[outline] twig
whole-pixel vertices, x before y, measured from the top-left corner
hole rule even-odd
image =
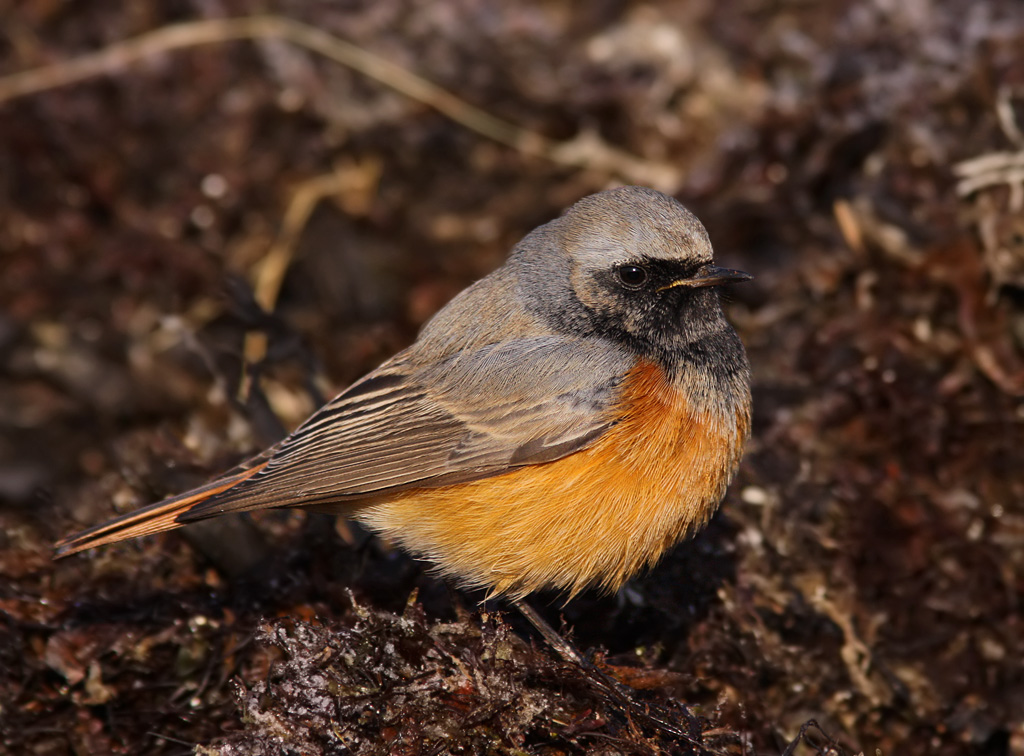
[[[584,133],[573,140],[558,142],[492,115],[409,70],[318,28],[280,16],[260,15],[246,17],[206,20],[169,25],[127,40],[114,43],[96,52],[0,78],[0,103],[63,86],[104,74],[119,73],[138,60],[178,49],[243,39],[279,39],[306,49],[359,72],[413,99],[428,105],[469,130],[528,155],[542,158],[565,166],[602,170],[625,181],[648,184],[670,192],[681,184],[681,172],[670,166],[650,161],[614,148],[594,134]]]
[[[1001,128],[1008,140],[1018,147],[1024,149],[1024,135],[1016,121],[1012,103],[1012,92],[1009,86],[1003,85],[998,89],[996,104],[996,112]]]
[[[282,220],[280,229],[274,242],[255,267],[253,277],[253,295],[256,302],[266,313],[273,312],[286,273],[291,264],[301,234],[317,205],[327,197],[338,195],[350,187],[351,181],[342,171],[337,169],[332,172],[316,176],[301,183],[292,195]],[[262,362],[267,352],[267,336],[265,332],[252,329],[246,333],[243,347],[244,368],[237,395],[244,400],[251,390],[252,372],[249,368]]]
[[[837,199],[833,205],[833,212],[841,233],[848,246],[854,251],[860,253],[864,252],[865,248],[864,235],[857,217],[849,201],[845,199]]]
[[[1015,121],[1009,88],[1004,87],[999,90],[996,106],[996,112],[1000,127],[1007,139],[1015,145],[1023,148],[1015,152],[1004,151],[987,153],[974,158],[962,161],[953,166],[953,171],[960,179],[957,185],[958,196],[964,197],[987,187],[1006,184],[1010,190],[1009,209],[1016,213],[1024,209],[1024,135]]]

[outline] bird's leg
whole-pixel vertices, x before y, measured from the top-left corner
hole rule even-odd
[[[522,599],[510,599],[520,612],[534,627],[557,653],[568,663],[577,665],[585,669],[589,666],[593,666],[577,649],[557,632],[541,615]]]
[[[683,729],[671,712],[663,707],[640,701],[636,698],[634,690],[616,680],[600,669],[560,634],[537,612],[522,599],[510,599],[513,604],[566,663],[577,666],[593,684],[623,711],[695,746],[701,747],[701,731],[698,719],[683,704],[683,714],[686,720],[687,729]]]

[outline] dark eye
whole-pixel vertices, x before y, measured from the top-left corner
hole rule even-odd
[[[624,265],[616,268],[616,273],[619,280],[625,287],[634,289],[642,286],[648,279],[648,274],[646,269],[640,266],[634,265]]]

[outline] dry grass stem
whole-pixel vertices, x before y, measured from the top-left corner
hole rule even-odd
[[[469,103],[430,81],[388,60],[318,28],[279,16],[262,15],[239,18],[213,19],[169,25],[133,38],[112,44],[96,52],[0,78],[0,103],[64,86],[100,75],[119,73],[138,60],[179,49],[243,39],[277,39],[299,46],[359,72],[413,99],[428,105],[469,130],[526,154],[571,167],[598,170],[623,181],[651,185],[667,191],[677,190],[683,180],[679,170],[617,150],[594,134],[585,134],[566,142],[558,142],[499,118]]]

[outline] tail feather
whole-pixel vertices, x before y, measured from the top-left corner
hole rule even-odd
[[[253,466],[216,479],[200,487],[156,503],[64,538],[55,545],[55,558],[61,558],[88,549],[140,536],[153,534],[179,527],[189,521],[203,519],[202,516],[186,519],[186,515],[195,507],[214,496],[225,492],[251,477],[266,466],[266,460]]]

